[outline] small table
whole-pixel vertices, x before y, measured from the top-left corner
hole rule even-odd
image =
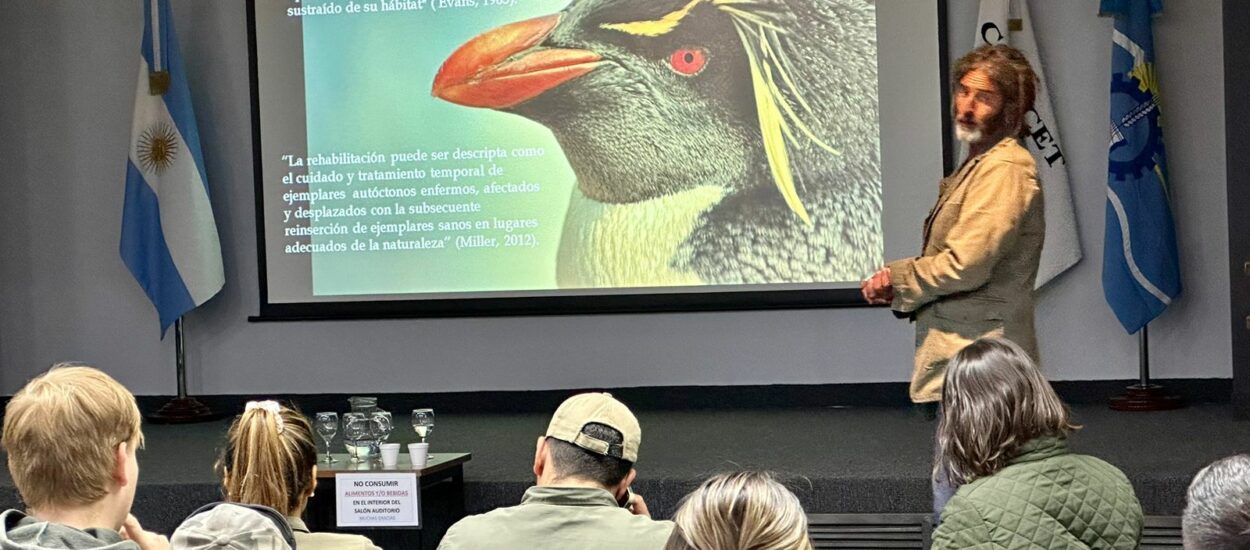
[[[413,468],[405,454],[400,456],[400,461],[395,467],[385,467],[377,460],[352,464],[346,454],[334,454],[335,462],[327,465],[324,461],[318,461],[318,488],[309,502],[305,516],[310,530],[361,534],[367,536],[383,549],[435,549],[448,528],[465,515],[463,464],[471,459],[471,453],[430,453],[425,468]],[[370,473],[412,472],[416,474],[421,495],[420,528],[337,528],[335,478],[340,473]]]

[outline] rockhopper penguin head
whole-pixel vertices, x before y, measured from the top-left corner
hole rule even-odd
[[[456,104],[512,112],[550,127],[578,178],[579,188],[587,197],[610,204],[642,201],[700,186],[715,185],[732,194],[760,186],[772,186],[795,216],[810,224],[802,198],[796,157],[803,153],[821,155],[826,168],[839,163],[838,156],[846,146],[868,152],[862,132],[873,129],[871,158],[877,160],[875,127],[820,120],[822,107],[850,108],[875,117],[875,65],[870,75],[872,89],[840,89],[860,69],[848,63],[831,85],[828,78],[839,49],[849,51],[866,46],[853,38],[840,46],[815,43],[847,29],[829,26],[818,17],[858,0],[575,0],[558,14],[508,24],[474,37],[450,55],[434,78],[433,95]],[[857,106],[852,98],[823,98],[832,88],[840,93],[871,94],[871,105]],[[814,44],[796,46],[788,42],[808,39]],[[803,24],[817,25],[815,30],[803,30]],[[828,7],[794,6],[827,3]],[[865,45],[875,49],[875,36]]]

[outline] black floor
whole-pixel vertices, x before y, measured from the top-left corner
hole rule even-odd
[[[928,478],[935,422],[921,420],[906,408],[827,408],[821,409],[734,411],[645,411],[638,414],[644,431],[635,490],[645,496],[657,517],[669,517],[680,498],[706,476],[729,469],[752,468],[774,470],[787,478],[809,513],[891,513],[928,511],[930,494]],[[1234,422],[1228,404],[1203,404],[1168,413],[1116,413],[1101,406],[1075,405],[1075,420],[1086,427],[1074,436],[1072,446],[1079,452],[1096,455],[1123,469],[1134,483],[1147,515],[1177,515],[1183,507],[1185,487],[1198,469],[1216,458],[1250,450],[1250,423]],[[433,452],[468,451],[474,459],[466,465],[466,500],[470,514],[516,503],[533,480],[531,469],[535,440],[545,430],[548,414],[443,414],[431,439]],[[186,513],[203,503],[220,498],[213,466],[228,421],[186,426],[145,426],[148,447],[140,453],[140,486],[135,505],[136,515],[150,527],[169,533]],[[0,505],[14,506],[17,502],[6,470],[0,479]],[[390,440],[404,442],[414,439],[406,418],[396,420],[400,427]]]

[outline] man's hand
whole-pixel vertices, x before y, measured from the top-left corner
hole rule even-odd
[[[636,493],[632,493],[632,497],[626,507],[632,514],[647,517],[651,517],[647,504],[641,495]]]
[[[883,267],[871,277],[861,283],[861,291],[865,300],[870,304],[877,305],[882,305],[891,303],[893,299],[893,289],[890,277],[890,271],[888,267]]]
[[[167,537],[144,530],[134,516],[128,514],[124,522],[120,533],[123,539],[130,540],[136,543],[143,550],[170,550],[171,546]]]

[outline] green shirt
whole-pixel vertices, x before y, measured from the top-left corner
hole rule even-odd
[[[527,490],[521,504],[462,519],[449,529],[439,545],[439,550],[489,550],[493,549],[548,550],[583,550],[590,548],[609,550],[662,550],[673,529],[673,523],[635,515],[619,506],[611,494],[603,489],[575,487],[536,487]]]

